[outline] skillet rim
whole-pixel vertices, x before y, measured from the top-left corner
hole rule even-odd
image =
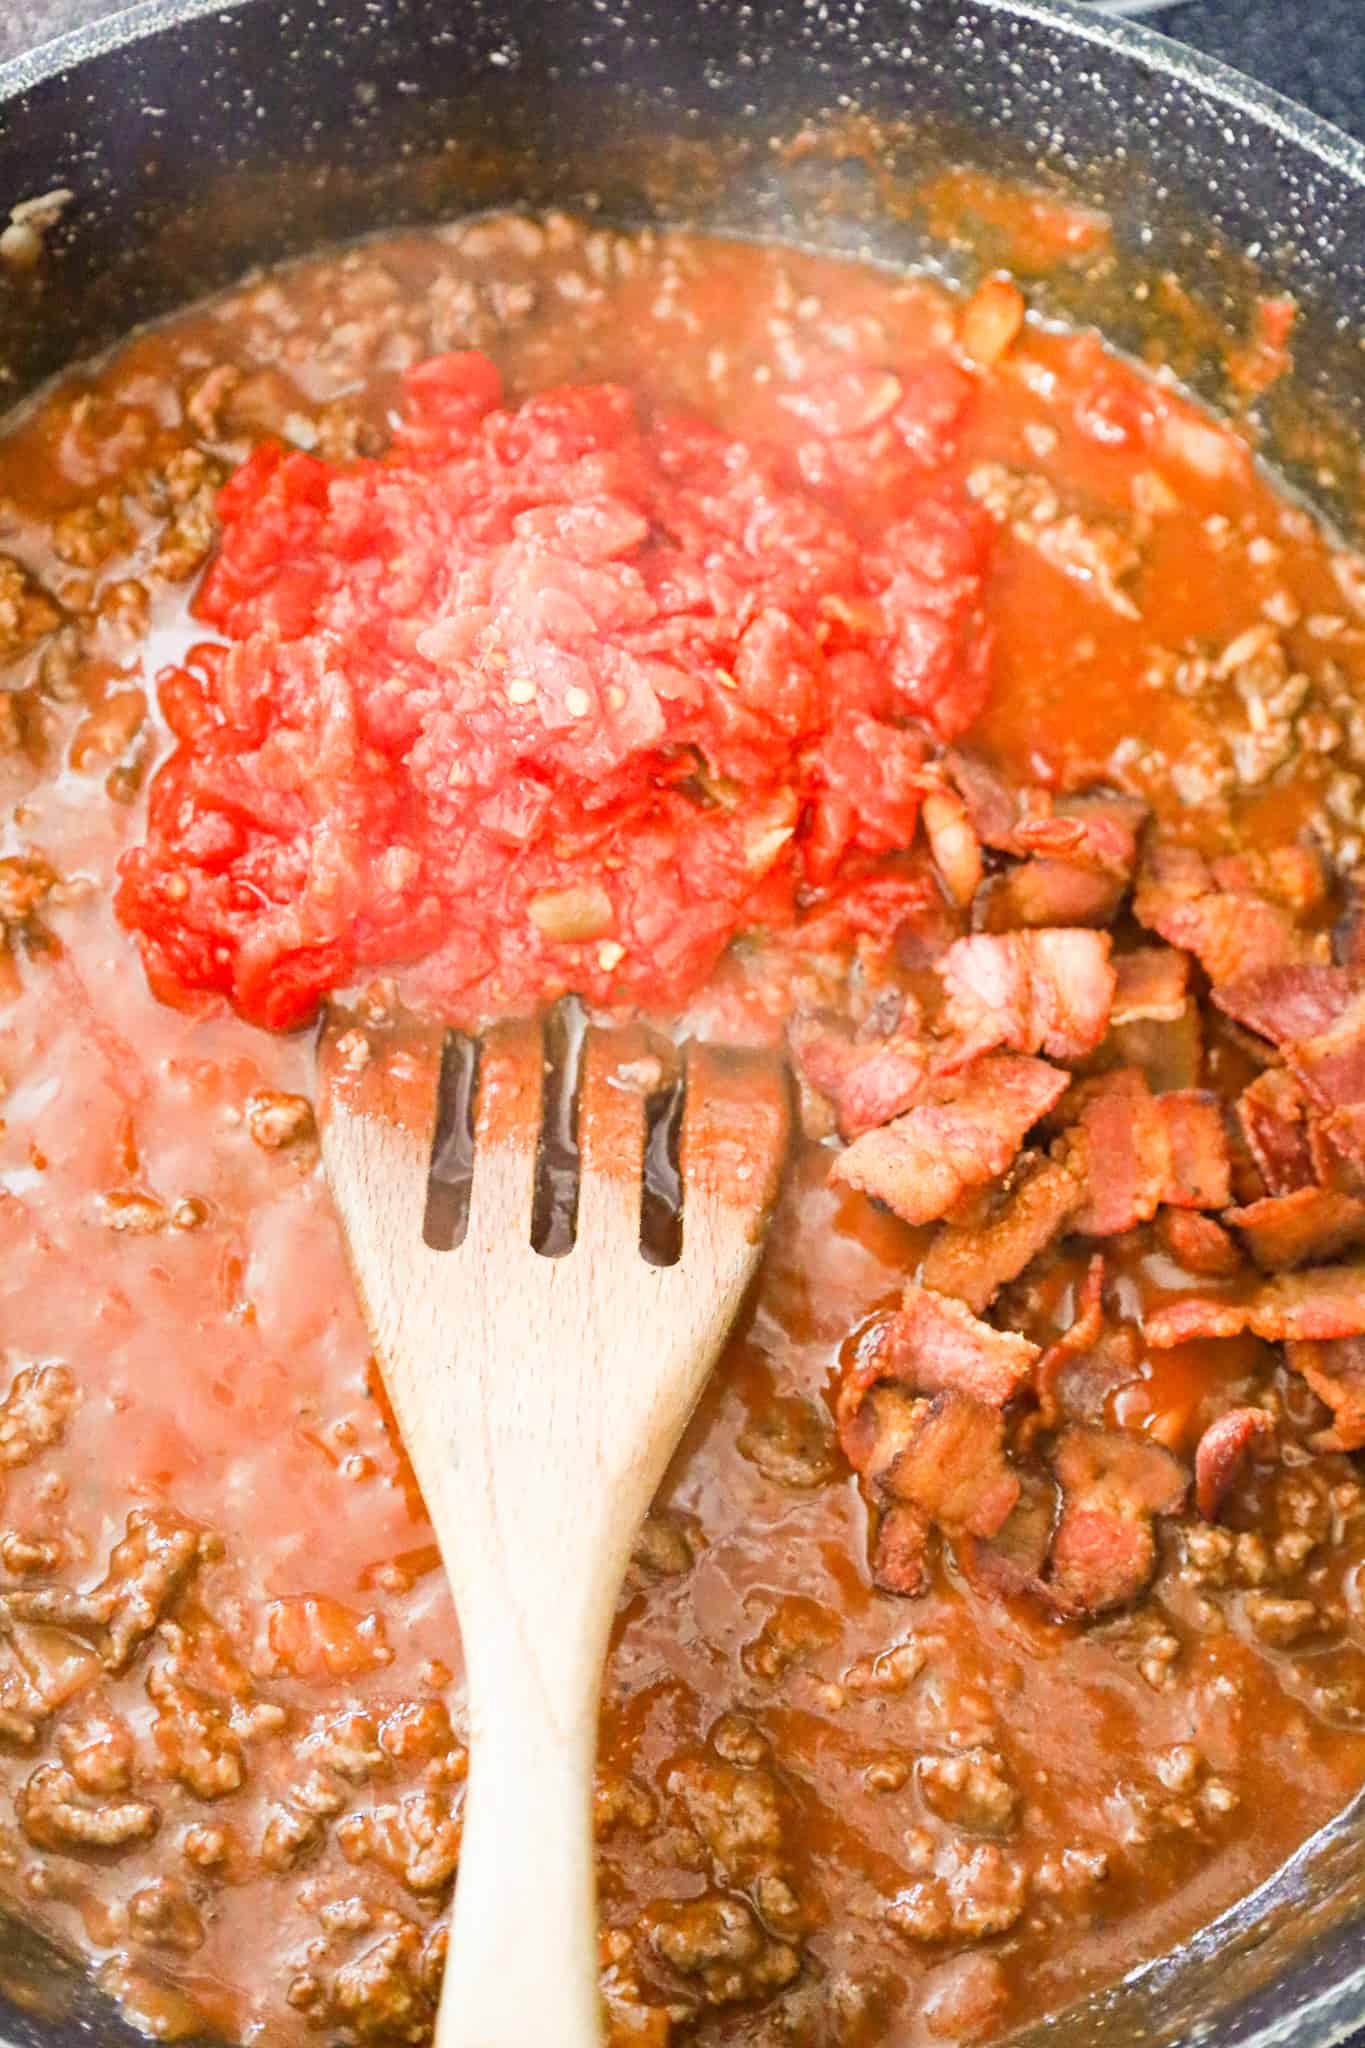
[[[973,0],[974,8],[1009,23],[1033,23],[1128,65],[1136,63],[1200,103],[1249,121],[1262,139],[1297,155],[1306,172],[1325,175],[1358,197],[1365,196],[1365,142],[1273,88],[1139,20],[1095,13],[1075,0]],[[1304,1941],[1261,1988],[1212,2019],[1197,2018],[1182,2036],[1207,2048],[1338,2048],[1355,2038],[1365,2048],[1365,1918],[1354,1918]],[[228,28],[255,9],[287,24],[293,0],[139,0],[100,19],[43,41],[0,64],[0,118],[37,90],[169,30],[215,15]],[[1218,1972],[1221,1946],[1245,1926],[1247,1910],[1270,1886],[1293,1885],[1298,1868],[1309,1865],[1316,1837],[1311,1837],[1266,1885],[1239,1901],[1177,1952],[1164,1954],[1132,1975],[1150,1978],[1155,1999],[1179,1955],[1197,1951],[1199,1974]],[[85,2013],[40,2025],[41,2038],[59,2048],[102,2039],[109,2043],[133,2039],[116,2020],[110,2027]],[[1084,1999],[1018,2039],[1019,2047],[1051,2037],[1059,2048],[1071,2048],[1081,2037],[1068,2032],[1067,2022],[1095,2009]],[[0,2046],[38,2038],[22,2007],[0,1995]],[[1365,1792],[1320,1833],[1335,1831],[1365,1802]],[[850,34],[858,32],[860,0],[848,0]],[[1115,2038],[1108,2026],[1084,2039]],[[755,31],[763,34],[762,11],[756,8]],[[1140,2039],[1147,2029],[1140,2025],[1129,2038]],[[1130,1977],[1110,1990],[1121,1994]]]
[[[1365,144],[1323,116],[1219,58],[1212,57],[1134,18],[1095,14],[1077,0],[975,0],[988,12],[1058,28],[1100,49],[1153,66],[1175,82],[1264,125],[1358,187],[1365,189]],[[273,5],[286,16],[290,0],[138,0],[135,4],[46,40],[0,64],[0,107],[87,61],[114,52],[151,35],[212,13],[223,17]]]

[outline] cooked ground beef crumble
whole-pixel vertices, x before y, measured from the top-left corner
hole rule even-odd
[[[0,1883],[21,1909],[89,1955],[112,1994],[163,2037],[206,2026],[232,2039],[422,2042],[435,2011],[466,1770],[457,1636],[431,1533],[389,1422],[319,1171],[308,1043],[156,1000],[110,904],[117,863],[144,840],[146,789],[172,744],[157,686],[207,634],[187,606],[219,539],[218,491],[264,440],[343,466],[385,454],[405,372],[448,351],[486,351],[513,401],[558,382],[610,381],[786,451],[811,491],[890,487],[878,424],[782,402],[855,368],[908,383],[924,360],[950,361],[973,395],[940,458],[994,529],[981,599],[992,640],[990,704],[957,751],[926,738],[913,847],[732,950],[684,1020],[713,1037],[790,1042],[806,1126],[756,1292],[637,1545],[605,1686],[598,1782],[603,1990],[615,2042],[770,2047],[979,2041],[1110,1979],[1190,1931],[1268,1872],[1365,1780],[1365,1664],[1357,1578],[1365,1551],[1362,1198],[1354,1069],[1364,757],[1365,573],[1257,474],[1241,444],[1080,336],[1034,332],[1002,283],[968,317],[937,287],[778,251],[607,229],[506,217],[382,241],[256,280],[61,381],[0,441],[0,733],[8,825],[1,864]]]

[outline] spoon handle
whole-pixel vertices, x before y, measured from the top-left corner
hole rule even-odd
[[[569,1596],[533,1656],[521,1635],[526,1609],[494,1615],[485,1603],[464,1618],[470,1725],[470,1772],[445,1984],[435,2048],[524,2048],[533,2041],[561,2048],[601,2048],[592,1816],[593,1767],[605,1617],[585,1625],[572,1588],[562,1588]]]

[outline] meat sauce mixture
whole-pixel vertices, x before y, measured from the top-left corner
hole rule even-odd
[[[1004,278],[962,305],[936,286],[782,251],[502,217],[372,244],[249,283],[68,378],[13,423],[0,448],[0,716],[6,789],[0,1191],[0,1877],[17,1908],[84,1951],[131,2017],[159,2036],[421,2042],[434,2015],[466,1774],[455,1624],[428,1524],[388,1420],[318,1166],[305,1022],[331,986],[468,1020],[576,990],[608,1013],[646,1007],[663,1030],[790,1047],[805,1127],[756,1292],[639,1541],[605,1685],[598,1792],[604,1996],[616,2045],[970,2043],[1053,2009],[1177,1941],[1266,1875],[1365,1780],[1365,1499],[1351,1455],[1365,1440],[1365,930],[1356,919],[1365,760],[1365,572],[1256,472],[1244,443],[1083,336],[1044,332]]]

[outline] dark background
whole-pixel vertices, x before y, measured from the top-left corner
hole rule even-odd
[[[1145,17],[1153,25],[1239,68],[1365,138],[1365,0],[1174,0]],[[109,0],[0,0],[0,61],[61,32],[118,11]]]
[[[1146,17],[1150,23],[1247,72],[1365,139],[1365,0],[1174,0]],[[61,32],[117,11],[111,0],[0,0],[0,61]],[[451,0],[452,14],[458,14],[459,0]]]

